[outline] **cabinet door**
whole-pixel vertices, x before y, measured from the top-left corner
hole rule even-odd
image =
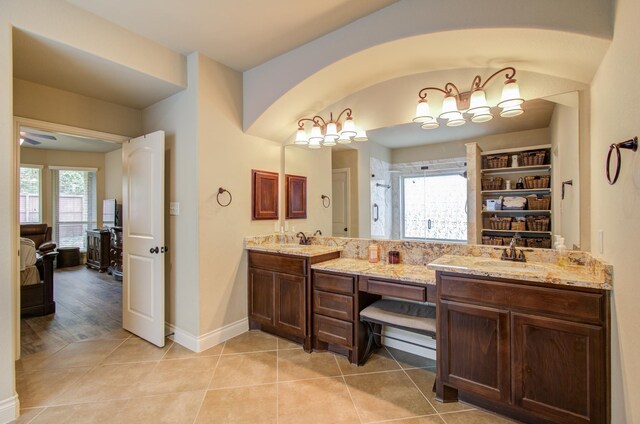
[[[249,291],[248,295],[249,299],[249,318],[261,324],[273,325],[275,316],[274,313],[275,304],[274,274],[273,272],[253,268],[249,268]]]
[[[606,422],[606,391],[601,388],[607,385],[604,343],[604,331],[602,327],[547,318],[512,313],[512,339],[514,402],[521,407],[539,414],[556,423],[595,423]]]
[[[440,343],[438,347],[442,360],[442,382],[447,383],[461,390],[477,394],[492,400],[508,401],[510,397],[509,328],[508,311],[504,310],[442,300],[440,306]]]
[[[275,315],[275,324],[277,328],[290,334],[304,337],[306,332],[305,329],[306,316],[305,299],[305,289],[306,277],[275,273],[275,294],[276,298]]]

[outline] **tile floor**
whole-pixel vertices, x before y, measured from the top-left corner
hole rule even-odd
[[[353,367],[345,358],[329,353],[306,354],[300,347],[285,340],[257,331],[248,332],[202,353],[194,353],[170,341],[162,350],[122,330],[91,340],[71,343],[56,352],[47,351],[25,356],[17,363],[17,386],[23,414],[15,423],[173,423],[297,423],[321,424],[325,423],[470,424],[507,423],[512,422],[462,403],[441,404],[433,400],[434,361],[391,349],[382,349],[362,367]]]

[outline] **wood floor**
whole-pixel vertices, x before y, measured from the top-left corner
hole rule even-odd
[[[21,354],[26,355],[37,352],[58,350],[70,343],[88,339],[104,337],[114,332],[122,331],[122,285],[110,275],[87,269],[82,264],[81,266],[56,270],[54,276],[54,297],[56,304],[56,313],[46,316],[21,319]]]

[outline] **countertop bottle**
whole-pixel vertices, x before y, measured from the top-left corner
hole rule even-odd
[[[380,258],[380,255],[379,246],[375,244],[373,244],[368,246],[368,261],[371,263],[375,263],[379,262]]]
[[[569,265],[568,252],[568,250],[564,243],[564,239],[563,237],[559,237],[558,239],[558,243],[556,248],[557,256],[557,264],[560,266],[565,266]]]

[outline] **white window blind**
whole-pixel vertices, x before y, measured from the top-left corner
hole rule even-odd
[[[86,231],[97,227],[97,215],[96,210],[97,206],[96,193],[96,170],[66,169],[52,167],[52,176],[54,200],[54,238],[59,247],[79,247],[81,251],[86,251]]]
[[[41,223],[41,183],[42,171],[40,167],[23,165],[20,168],[20,188],[19,211],[19,219],[21,224],[32,223]]]

